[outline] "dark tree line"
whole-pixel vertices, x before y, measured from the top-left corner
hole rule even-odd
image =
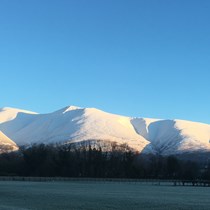
[[[199,163],[179,159],[173,156],[163,157],[164,156],[146,155],[141,155],[131,150],[125,145],[117,146],[113,143],[110,152],[105,152],[99,147],[96,148],[89,145],[78,147],[70,144],[66,145],[47,145],[41,144],[31,146],[33,147],[23,148],[18,152],[6,153],[0,155],[0,176],[24,176],[57,177],[84,177],[107,178],[132,178],[155,179],[210,179],[210,167],[202,168]]]

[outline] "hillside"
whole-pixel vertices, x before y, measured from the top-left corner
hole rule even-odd
[[[0,131],[0,154],[6,152],[14,151],[18,150],[18,146],[10,139]]]
[[[166,155],[187,152],[201,152],[210,151],[210,146],[209,142],[210,136],[210,125],[206,124],[180,120],[163,120],[143,118],[133,118],[107,113],[94,108],[82,108],[73,106],[69,106],[54,112],[46,114],[39,114],[29,111],[11,108],[6,108],[0,109],[0,130],[18,145],[30,145],[36,143],[43,143],[47,144],[52,143],[69,143],[87,141],[91,140],[94,141],[101,142],[102,146],[106,142],[115,142],[119,144],[126,144],[135,150],[140,152]]]

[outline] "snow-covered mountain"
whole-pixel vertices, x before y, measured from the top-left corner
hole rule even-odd
[[[18,150],[18,146],[10,139],[0,131],[0,153],[14,151]]]
[[[34,143],[68,143],[88,141],[107,142],[115,142],[118,144],[122,144],[126,143],[130,147],[140,152],[147,153],[157,153],[165,155],[170,154],[174,154],[186,152],[206,151],[210,151],[210,125],[205,124],[179,120],[164,120],[141,118],[133,118],[107,113],[94,108],[82,108],[73,106],[69,106],[49,114],[39,114],[23,110],[11,108],[6,108],[0,109],[0,129],[4,134],[18,145],[30,145]]]

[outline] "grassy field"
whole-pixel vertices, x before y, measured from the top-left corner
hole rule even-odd
[[[99,182],[36,182],[0,181],[0,210],[9,210],[13,209],[17,210],[30,209],[56,210],[63,209],[80,209],[84,210],[95,209],[99,210],[108,209],[127,209],[132,210],[132,209],[155,210],[210,210],[210,188],[206,187],[161,186],[157,186],[146,184],[137,183]]]

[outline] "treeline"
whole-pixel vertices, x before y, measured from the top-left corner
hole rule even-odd
[[[109,152],[105,152],[99,147],[96,148],[89,145],[78,147],[70,144],[66,145],[47,145],[42,144],[38,145],[34,145],[31,147],[25,148],[21,148],[19,152],[5,153],[0,155],[0,176],[27,176],[50,177],[78,177],[113,178],[125,178],[158,179],[210,179],[210,168],[207,166],[201,165],[195,162],[183,160],[177,158],[173,156],[163,157],[164,156],[146,155],[141,155],[131,150],[125,145],[117,146],[113,144]]]

